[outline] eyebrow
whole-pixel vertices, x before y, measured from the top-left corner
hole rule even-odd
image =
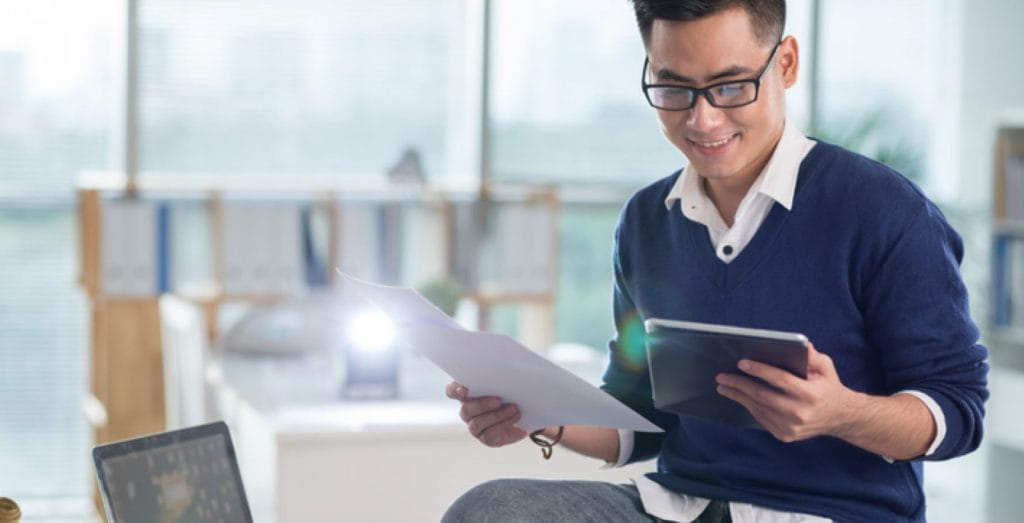
[[[704,83],[710,83],[716,80],[733,76],[737,76],[743,74],[753,74],[752,70],[748,68],[739,66],[733,66],[704,78]],[[695,80],[667,69],[660,69],[656,76],[660,80],[667,80],[691,84],[697,83]]]

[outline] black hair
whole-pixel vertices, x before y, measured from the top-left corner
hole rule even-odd
[[[741,7],[748,13],[755,36],[760,43],[773,44],[781,39],[785,24],[786,12],[786,0],[632,0],[638,25],[645,44],[649,43],[653,23],[655,19],[678,21],[694,21],[736,7]]]

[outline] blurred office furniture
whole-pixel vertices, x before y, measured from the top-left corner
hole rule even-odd
[[[654,469],[653,461],[620,469],[601,470],[601,463],[559,447],[550,461],[543,460],[539,448],[526,440],[502,449],[488,448],[471,437],[458,415],[457,404],[442,395],[448,377],[417,353],[402,353],[402,401],[342,401],[337,394],[336,373],[341,372],[328,353],[312,354],[298,358],[247,358],[225,352],[217,357],[218,372],[217,397],[223,417],[232,428],[240,465],[256,521],[269,522],[346,520],[384,522],[437,521],[454,498],[480,482],[503,477],[582,479],[627,482],[631,477]],[[595,350],[556,350],[569,358],[567,367],[593,382],[599,378],[603,361]]]
[[[999,129],[996,146],[993,204],[993,239],[992,336],[1000,346],[1004,340],[1010,347],[1024,342],[1024,122],[1021,126],[1005,125]]]
[[[1020,486],[1024,478],[1024,422],[1020,415],[1019,401],[1024,395],[1024,119],[1004,123],[998,130],[994,168],[991,315],[987,336],[993,368],[990,378],[991,397],[987,416],[989,451],[988,476],[988,520],[994,523],[1019,521],[1024,511],[1024,499],[1020,495]]]
[[[244,178],[188,176],[139,177],[130,196],[125,195],[125,176],[107,173],[83,173],[78,182],[81,283],[89,298],[91,321],[91,396],[96,444],[167,430],[169,422],[183,423],[197,414],[198,399],[185,394],[190,382],[168,383],[167,378],[189,376],[199,360],[193,348],[183,349],[176,344],[187,337],[179,320],[195,323],[195,313],[169,303],[164,324],[160,296],[171,293],[200,311],[211,348],[220,332],[218,313],[225,304],[272,304],[312,290],[331,287],[336,268],[373,281],[414,286],[430,281],[454,279],[479,306],[478,325],[487,328],[491,306],[509,304],[523,308],[518,337],[530,346],[544,351],[552,342],[554,293],[556,288],[559,199],[553,188],[533,186],[462,186],[442,187],[353,184],[331,178]],[[203,266],[198,279],[184,272],[182,259]],[[188,208],[203,216],[185,227]]]
[[[991,381],[992,397],[989,408],[989,443],[989,520],[993,522],[1016,521],[1024,510],[1024,500],[1019,495],[1019,486],[1024,477],[1024,427],[1019,414],[1018,400],[1024,395],[1024,120],[1002,124],[997,135],[993,200],[992,303],[991,320],[988,336],[994,370]]]
[[[166,426],[168,431],[206,423],[214,419],[213,398],[206,377],[210,357],[209,344],[203,311],[193,303],[171,294],[165,294],[159,298],[160,330],[165,392]]]
[[[549,190],[532,190],[528,188],[500,199],[486,192],[478,203],[482,208],[483,220],[475,222],[482,231],[478,233],[481,243],[477,249],[466,245],[465,251],[478,254],[476,280],[465,279],[462,284],[476,291],[473,297],[480,307],[481,330],[489,330],[490,310],[496,306],[511,303],[524,304],[520,309],[521,324],[540,327],[519,332],[517,337],[527,346],[547,348],[553,339],[553,301],[557,284],[559,239],[558,216],[560,205],[557,193]],[[456,247],[462,237],[456,236]]]

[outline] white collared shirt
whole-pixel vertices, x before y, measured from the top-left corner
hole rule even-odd
[[[747,246],[776,202],[788,210],[792,208],[799,166],[815,144],[787,120],[781,137],[772,156],[739,205],[732,228],[728,227],[704,189],[703,179],[692,165],[687,166],[670,191],[665,201],[666,208],[671,209],[675,201],[679,200],[681,212],[686,218],[706,226],[712,243],[720,260],[728,264]]]
[[[770,159],[739,205],[732,227],[728,227],[704,189],[703,180],[692,164],[686,167],[673,186],[663,204],[670,210],[678,199],[683,217],[706,226],[717,256],[723,263],[729,263],[739,255],[755,235],[776,202],[788,210],[792,209],[798,173],[800,165],[815,144],[787,119],[780,139]],[[710,502],[706,499],[670,491],[647,477],[642,476],[634,479],[646,513],[664,520],[690,522],[697,518]],[[831,521],[825,518],[806,514],[783,512],[744,503],[730,502],[730,510],[734,523],[818,523]],[[924,392],[908,390],[899,392],[913,395],[923,401],[931,412],[936,424],[936,436],[926,454],[932,454],[942,442],[946,431],[944,416],[938,404]],[[632,431],[619,430],[620,451],[618,462],[609,466],[623,466],[633,452],[634,436]]]

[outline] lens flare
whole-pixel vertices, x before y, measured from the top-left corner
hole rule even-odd
[[[355,347],[363,350],[374,351],[388,348],[395,340],[395,327],[393,321],[384,314],[378,311],[367,311],[357,315],[350,320],[348,327],[349,338]]]
[[[619,352],[616,356],[624,367],[631,371],[638,372],[646,369],[646,335],[640,314],[631,313],[623,322],[619,336]]]

